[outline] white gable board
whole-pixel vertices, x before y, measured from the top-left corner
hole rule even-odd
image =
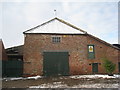
[[[85,33],[72,27],[66,24],[61,22],[56,19],[52,20],[54,21],[50,21],[50,22],[40,26],[41,27],[38,27],[32,30],[30,30],[24,33],[50,33],[53,34],[51,33],[62,34],[83,34]]]

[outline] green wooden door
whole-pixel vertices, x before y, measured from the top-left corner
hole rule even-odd
[[[14,60],[10,61],[9,60],[5,62],[5,68],[4,66],[5,72],[5,76],[10,77],[19,77],[23,75],[23,61]]]
[[[0,60],[0,76],[1,78],[3,73],[2,66],[2,60]]]
[[[1,65],[1,69],[2,71],[0,71],[1,72],[2,72],[2,77],[5,77],[6,73],[4,72],[6,71],[5,66],[6,61],[5,60],[1,61],[3,60],[0,61]]]
[[[98,73],[98,63],[93,63],[92,66],[92,72],[94,73]]]
[[[68,56],[68,52],[44,52],[43,68],[43,74],[46,76],[61,75],[68,75],[69,73],[69,67]]]

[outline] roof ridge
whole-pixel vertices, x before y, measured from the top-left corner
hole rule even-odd
[[[56,19],[65,24],[69,25],[69,26],[78,30],[84,33],[88,33],[87,32],[75,26],[74,25],[67,22],[63,20],[56,17],[55,19]]]
[[[47,23],[49,23],[49,22],[54,20],[55,18],[51,19],[50,20],[43,23],[34,27],[23,32],[24,35],[26,32],[27,32],[37,28]]]

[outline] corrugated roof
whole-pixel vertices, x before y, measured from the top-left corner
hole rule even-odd
[[[53,33],[56,34],[54,33],[59,34],[85,34],[86,32],[79,28],[69,23],[64,21],[64,20],[57,18],[53,18],[55,19],[52,19],[42,24],[28,30],[24,32],[24,34],[27,33],[51,33],[51,34]]]

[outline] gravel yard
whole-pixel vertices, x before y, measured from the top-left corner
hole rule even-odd
[[[2,81],[2,87],[5,88],[120,88],[119,82],[120,80],[120,75],[109,76],[107,75],[77,75],[73,76],[68,76],[52,77],[47,77],[39,76],[24,78],[21,77],[17,78],[3,78]]]

